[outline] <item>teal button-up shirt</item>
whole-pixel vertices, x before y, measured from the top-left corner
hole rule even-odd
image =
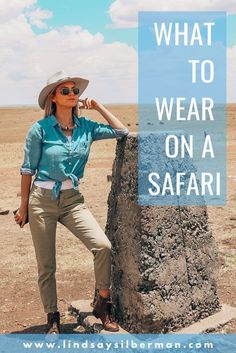
[[[51,115],[34,123],[29,130],[27,135],[24,147],[24,161],[20,169],[21,174],[35,175],[35,180],[46,181],[51,180],[55,181],[52,191],[52,199],[57,199],[61,188],[62,181],[71,178],[74,189],[78,189],[78,178],[82,178],[84,174],[84,169],[89,157],[90,147],[93,141],[111,138],[121,138],[129,133],[129,129],[113,129],[110,125],[96,122],[85,117],[81,117],[73,116],[75,127],[73,131],[71,143],[61,129],[55,116]]]

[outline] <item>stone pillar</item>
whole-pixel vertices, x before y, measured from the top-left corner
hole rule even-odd
[[[216,291],[216,283],[217,253],[214,239],[208,225],[207,207],[203,206],[190,207],[178,206],[139,206],[137,202],[138,192],[138,171],[137,166],[138,156],[137,135],[132,134],[117,142],[116,157],[113,164],[111,191],[108,200],[108,217],[105,231],[112,244],[112,283],[111,294],[115,309],[116,318],[123,328],[132,333],[163,333],[179,329],[208,316],[219,310],[219,302]]]

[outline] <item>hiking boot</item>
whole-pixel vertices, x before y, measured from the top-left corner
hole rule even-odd
[[[48,326],[47,336],[52,334],[54,335],[57,334],[57,336],[60,332],[60,314],[57,310],[57,312],[52,312],[47,314]]]
[[[97,301],[95,305],[92,313],[96,318],[100,318],[103,324],[105,330],[108,331],[115,332],[119,331],[119,327],[117,323],[113,320],[111,314],[112,302],[110,301],[110,297],[104,298],[99,293]]]

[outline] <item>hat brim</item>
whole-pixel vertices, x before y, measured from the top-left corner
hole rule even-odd
[[[51,93],[56,87],[64,82],[73,81],[78,88],[80,89],[79,95],[80,97],[87,87],[89,82],[89,80],[78,77],[68,77],[66,78],[61,80],[54,83],[48,85],[43,88],[40,93],[38,99],[38,103],[40,107],[40,108],[44,110],[47,98],[49,93]]]

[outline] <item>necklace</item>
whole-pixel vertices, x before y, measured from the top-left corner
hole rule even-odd
[[[75,128],[75,124],[71,127],[63,125],[58,122],[58,123],[62,130],[67,131],[71,131]]]

